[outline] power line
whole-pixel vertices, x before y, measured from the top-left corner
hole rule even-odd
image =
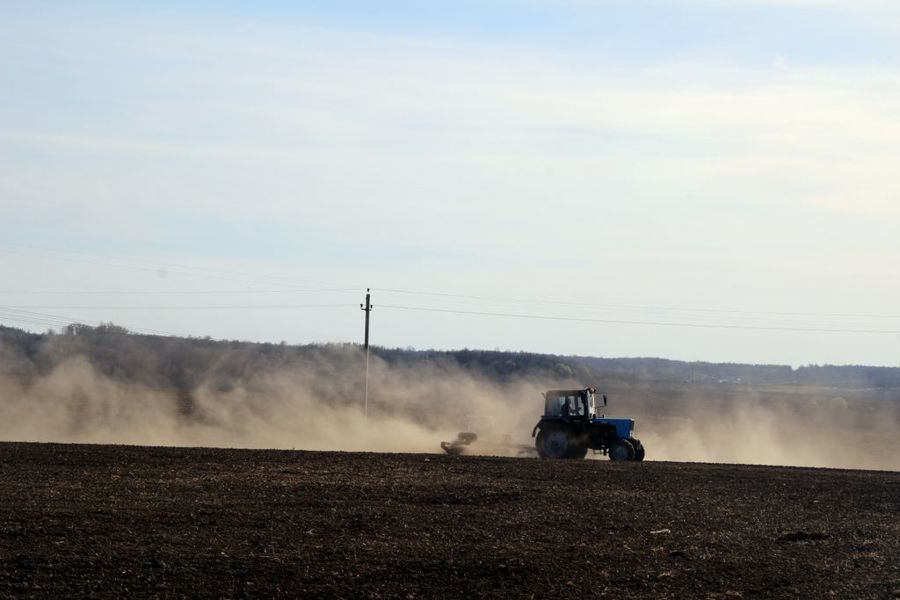
[[[31,308],[65,310],[216,310],[223,309],[227,310],[236,309],[246,310],[263,309],[287,309],[310,308],[344,308],[356,305],[347,303],[337,304],[284,304],[262,305],[144,305],[140,306],[128,305],[27,305],[5,305],[10,309],[26,309]]]
[[[900,335],[900,330],[853,329],[833,328],[787,327],[725,324],[710,324],[630,320],[583,318],[575,317],[475,311],[381,304],[380,307],[402,310],[443,313],[527,319],[578,322],[672,327],[718,329],[823,333],[883,334],[889,334]]]
[[[65,316],[44,313],[21,309],[13,307],[0,306],[0,317],[12,321],[21,323],[26,322],[33,322],[44,326],[57,327],[64,327],[71,324],[80,323],[88,325],[100,325],[102,322]],[[127,329],[139,333],[158,335],[177,336],[178,334],[166,331],[145,328],[131,327],[124,325],[119,325]]]
[[[29,325],[34,325],[48,328],[63,327],[68,324],[66,324],[50,320],[46,320],[10,315],[0,315],[3,321],[9,323],[13,323]]]
[[[900,314],[799,312],[777,311],[757,311],[703,308],[687,308],[645,305],[606,304],[544,300],[526,300],[509,298],[394,289],[379,289],[383,292],[416,295],[506,302],[518,304],[541,304],[578,307],[629,310],[657,310],[678,312],[745,315],[818,317],[823,318],[857,318],[900,319]],[[0,290],[0,294],[17,295],[35,295],[120,296],[136,295],[145,296],[236,295],[314,293],[358,293],[359,288],[304,288],[306,289],[222,290],[185,290],[163,291],[104,290],[100,291],[78,290],[71,291],[57,290]],[[159,309],[168,308],[179,309],[204,308],[208,307],[150,307],[54,305],[28,305],[37,308],[66,309],[110,309],[125,310],[145,308]],[[299,308],[318,306],[314,305],[283,305],[273,306],[242,305],[238,306],[218,306],[209,308]],[[331,304],[321,306],[348,306],[345,304]]]
[[[170,291],[150,290],[146,291],[130,290],[121,290],[117,291],[107,290],[98,291],[82,290],[67,291],[61,290],[0,290],[0,294],[21,295],[154,295],[234,295],[267,294],[319,293],[324,292],[358,292],[359,288],[311,288],[309,289],[285,289],[275,290],[271,289],[259,290],[178,290]]]
[[[345,285],[301,278],[252,274],[244,272],[176,264],[129,257],[114,257],[112,262],[102,262],[109,257],[87,253],[72,251],[63,252],[51,250],[42,250],[22,245],[0,244],[0,252],[29,256],[33,256],[47,260],[52,260],[157,273],[163,271],[167,274],[181,275],[231,281],[249,281],[269,283],[315,283],[331,287],[351,287]],[[70,256],[78,256],[87,258],[74,258]],[[102,261],[92,260],[99,257]],[[361,286],[357,286],[354,290],[359,290]]]
[[[663,311],[672,312],[799,317],[883,319],[900,319],[900,314],[739,310],[702,307],[696,308],[653,305],[637,305],[564,301],[545,299],[528,299],[497,296],[464,294],[448,292],[390,288],[373,288],[382,293],[508,303],[518,305],[545,305],[624,310]],[[230,281],[279,282],[308,283],[314,280],[280,276],[264,276],[226,269],[218,269],[175,264],[164,264],[154,261],[129,257],[120,257],[115,260],[154,266],[137,266],[126,264],[119,264],[59,256],[65,254],[93,258],[101,255],[72,251],[63,252],[51,250],[40,250],[26,245],[0,244],[0,252],[31,255],[50,260],[58,260],[159,273],[160,267],[175,275],[198,276]],[[313,292],[357,293],[363,286],[353,286],[315,281],[333,287],[311,288],[300,290],[240,290],[171,292],[172,295],[185,294],[233,294]],[[36,292],[16,291],[0,292],[0,293],[64,295],[68,293],[87,295],[149,294],[162,295],[171,293],[163,291],[139,292],[99,292],[81,291],[75,292],[53,291]],[[46,256],[47,252],[58,256]]]
[[[516,304],[538,304],[593,308],[635,310],[655,310],[676,312],[751,315],[819,317],[900,319],[900,314],[854,313],[807,312],[777,311],[758,311],[710,308],[692,308],[651,305],[640,305],[595,303],[534,299],[530,300],[519,298],[472,295],[440,292],[420,291],[401,289],[377,288],[379,292],[410,295],[493,301]]]

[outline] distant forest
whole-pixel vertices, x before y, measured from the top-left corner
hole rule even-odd
[[[360,347],[356,344],[291,345],[135,334],[111,324],[94,327],[74,323],[60,331],[39,334],[0,325],[0,373],[25,382],[48,373],[68,358],[80,356],[88,360],[98,373],[125,383],[147,385],[162,389],[191,389],[205,382],[218,381],[224,389],[233,381],[252,375],[301,366],[329,373],[347,373],[359,368]],[[443,351],[372,347],[372,357],[392,367],[456,369],[473,376],[500,383],[523,378],[608,386],[617,388],[658,384],[670,387],[689,386],[782,386],[801,385],[839,388],[900,389],[900,368],[856,366],[807,366],[795,369],[788,366],[690,362],[653,358],[607,358],[477,350]]]

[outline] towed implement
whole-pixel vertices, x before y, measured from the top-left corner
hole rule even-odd
[[[447,453],[451,455],[458,455],[465,454],[470,446],[479,438],[475,432],[460,432],[457,436],[457,438],[450,442],[442,441],[440,444],[442,449]]]
[[[529,445],[522,445],[513,443],[509,434],[496,435],[496,425],[492,416],[469,416],[466,421],[466,431],[460,432],[454,440],[449,442],[442,441],[440,445],[445,452],[451,455],[476,454],[483,454],[505,456],[534,456],[534,448]],[[480,434],[474,431],[479,430]]]

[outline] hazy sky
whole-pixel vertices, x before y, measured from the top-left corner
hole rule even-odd
[[[42,2],[0,2],[0,323],[38,330],[69,320],[111,321],[133,328],[219,338],[299,342],[361,340],[363,288],[374,288],[373,344],[426,348],[494,348],[608,356],[652,356],[715,361],[900,364],[900,2],[870,0],[562,0],[245,2]]]

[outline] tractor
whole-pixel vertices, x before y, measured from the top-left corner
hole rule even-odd
[[[562,459],[583,459],[589,450],[606,455],[613,461],[643,461],[646,452],[640,441],[633,437],[634,420],[626,418],[607,418],[603,415],[597,416],[596,403],[596,389],[590,388],[573,390],[551,390],[544,393],[544,414],[532,432],[537,452],[541,458]],[[603,406],[607,406],[607,397],[602,395]]]

